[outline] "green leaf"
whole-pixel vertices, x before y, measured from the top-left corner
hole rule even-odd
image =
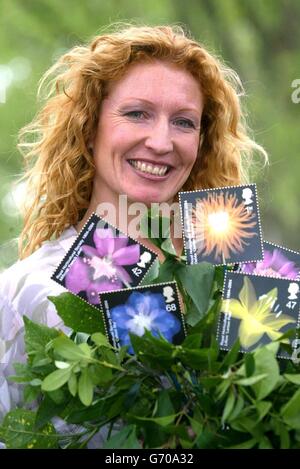
[[[183,349],[184,348],[193,349],[200,348],[203,335],[198,333],[199,334],[193,334],[189,335],[186,337],[181,345]]]
[[[240,343],[238,339],[237,339],[229,351],[227,352],[223,361],[220,368],[221,370],[225,370],[229,368],[231,365],[235,363],[239,355],[240,351]]]
[[[181,447],[184,449],[189,449],[193,448],[194,444],[193,441],[187,440],[180,438],[179,437],[179,442]]]
[[[224,396],[228,389],[231,385],[232,384],[231,380],[227,379],[224,379],[217,387],[216,392],[217,390],[217,400],[220,400]]]
[[[146,422],[152,422],[164,427],[165,426],[169,425],[174,422],[175,418],[181,413],[176,413],[178,414],[174,414],[162,417],[148,417],[150,418],[144,417],[134,416],[130,414],[130,417],[134,419],[135,420]]]
[[[207,349],[204,348],[200,349],[183,349],[178,355],[184,365],[188,366],[189,368],[193,368],[197,370],[209,369],[211,365],[217,358],[217,351],[213,349]]]
[[[77,392],[77,378],[75,373],[71,373],[70,377],[68,381],[68,387],[70,394],[74,397],[76,396]]]
[[[289,449],[290,447],[290,439],[289,432],[286,427],[282,422],[278,422],[278,428],[276,433],[279,435],[280,439],[280,449]]]
[[[203,333],[205,340],[205,336],[209,336],[211,332],[215,338],[215,325],[217,321],[218,316],[220,312],[222,301],[221,297],[219,297],[215,300],[212,300],[212,304],[210,306],[208,311],[200,321],[198,320],[193,324],[189,323],[189,317],[186,322],[193,326],[189,329],[189,333],[192,334],[199,333],[199,332]]]
[[[56,339],[55,339],[52,344],[53,348],[59,355],[68,360],[75,361],[77,361],[88,358],[86,351],[82,349],[81,345],[86,345],[88,348],[88,344],[82,344],[78,345],[74,344],[74,342],[66,337],[61,337]]]
[[[261,421],[268,413],[272,406],[272,403],[267,401],[259,401],[255,403],[255,404],[259,417],[258,421]]]
[[[228,396],[223,412],[221,422],[222,420],[222,423],[226,422],[230,414],[233,409],[235,402],[235,396],[233,391],[231,391]]]
[[[80,377],[78,381],[78,395],[81,401],[85,406],[89,406],[92,404],[94,387],[92,381],[90,377],[88,368],[84,368],[82,372]]]
[[[1,429],[2,437],[8,449],[44,449],[57,448],[58,437],[52,424],[48,422],[37,431],[35,428],[35,420],[36,414],[30,411],[21,409],[16,409],[16,410],[9,412],[4,419]]]
[[[198,435],[202,432],[203,428],[203,423],[198,421],[196,419],[189,416],[188,415],[188,419],[191,425],[192,429],[196,435]]]
[[[244,359],[246,375],[248,377],[252,376],[255,370],[255,362],[254,357],[252,353],[246,353],[244,357]]]
[[[252,438],[248,440],[239,444],[231,446],[229,446],[229,449],[250,449],[254,447],[257,443],[257,440],[254,438]]]
[[[154,283],[161,283],[170,281],[174,281],[175,273],[181,265],[172,257],[170,258],[166,258],[166,259],[160,266],[158,275],[155,279]]]
[[[127,393],[124,400],[124,407],[127,409],[132,409],[132,408],[136,402],[139,396],[141,387],[141,383],[139,382],[135,382],[130,388]]]
[[[38,387],[33,386],[29,385],[26,385],[24,388],[23,395],[24,393],[24,399],[25,403],[30,403],[34,401],[38,398],[41,393],[40,388]]]
[[[177,254],[171,239],[170,238],[166,238],[162,243],[160,247],[162,250],[163,251],[170,255],[177,256]]]
[[[149,331],[147,331],[142,338],[138,336],[133,334],[129,334],[132,346],[140,361],[148,364],[156,370],[168,369],[172,364],[174,360],[171,353],[175,350],[175,346],[164,339],[153,337]],[[159,355],[159,361],[157,358]]]
[[[67,396],[68,396],[63,388],[60,388],[53,391],[49,391],[48,394],[49,398],[50,398],[58,405],[66,402]]]
[[[214,388],[222,382],[223,382],[222,378],[219,376],[213,376],[211,377],[205,377],[201,378],[201,383],[203,387],[207,390],[212,390],[210,389]]]
[[[34,357],[32,361],[32,369],[35,369],[33,370],[39,372],[41,368],[43,368],[52,363],[52,361],[50,357],[48,357],[40,358],[40,354],[38,352]],[[52,342],[49,342],[47,348],[51,343]]]
[[[103,322],[100,309],[97,308],[89,304],[77,296],[67,292],[61,294],[58,296],[49,296],[48,298],[55,306],[59,315],[63,320],[65,325],[77,332],[84,332],[88,334],[92,334],[96,332],[100,332],[105,333],[104,323]]]
[[[156,283],[156,280],[159,274],[160,268],[160,263],[158,259],[155,259],[155,260],[140,283],[139,286],[148,285],[154,283]]]
[[[244,407],[245,402],[244,399],[241,394],[238,394],[235,406],[234,407],[227,420],[230,422],[238,418]]]
[[[300,374],[285,374],[283,375],[286,380],[297,385],[300,385]]]
[[[55,366],[59,369],[66,369],[70,367],[70,364],[66,362],[58,361],[56,359],[55,364]]]
[[[87,358],[91,358],[92,356],[92,348],[86,343],[80,343],[78,346],[80,349],[84,354]]]
[[[155,415],[155,417],[162,417],[174,414],[175,410],[171,400],[170,397],[169,391],[164,389],[160,392],[157,403],[157,411]]]
[[[203,262],[195,265],[181,265],[176,274],[176,276],[197,308],[199,315],[199,320],[203,317],[208,308],[210,296],[212,290],[215,270],[213,265]]]
[[[103,445],[103,449],[140,449],[141,446],[137,439],[136,434],[136,425],[128,425],[121,430],[115,434]]]
[[[272,449],[273,447],[269,439],[264,435],[259,442],[259,444],[258,448],[261,449]]]
[[[45,378],[42,384],[42,390],[47,391],[47,392],[56,390],[60,388],[69,380],[71,373],[71,368],[66,368],[68,369],[59,369],[53,372]]]
[[[34,387],[39,386],[42,384],[42,380],[38,378],[33,379],[32,382],[31,380],[29,384]]]
[[[201,449],[212,448],[214,447],[214,441],[216,437],[216,433],[213,431],[206,427],[197,438],[194,443],[196,447]]]
[[[224,279],[225,273],[226,268],[223,266],[216,266],[215,269],[214,281],[218,289],[222,291],[224,283]]]
[[[55,329],[46,327],[46,326],[36,323],[32,321],[25,316],[23,316],[23,319],[25,327],[25,340],[26,352],[29,354],[38,352],[42,352],[42,354],[45,354],[45,348],[48,343],[60,335],[59,331]]]
[[[261,381],[266,379],[269,376],[266,374],[267,373],[263,374],[252,376],[248,378],[243,378],[236,381],[234,383],[242,386],[251,386]]]
[[[112,368],[110,368],[97,364],[93,364],[89,366],[89,371],[90,377],[94,385],[103,385],[111,380],[113,376],[112,372]]]
[[[276,354],[278,349],[279,344],[271,343],[269,345],[256,350],[254,353],[255,367],[255,375],[267,374],[266,378],[261,380],[253,386],[258,400],[262,400],[272,392],[276,387],[279,382],[280,376],[278,363],[276,358]]]
[[[282,407],[280,411],[282,417],[285,423],[291,427],[292,428],[298,430],[300,430],[300,389],[298,389],[294,394],[290,400],[284,405]]]
[[[73,400],[71,408],[65,418],[68,423],[81,424],[85,422],[93,421],[101,422],[101,420],[106,420],[106,410],[111,407],[116,400],[118,394],[111,396],[106,396],[98,400],[97,403],[90,405],[92,406],[87,407],[78,400]]]
[[[250,434],[256,437],[257,431],[256,432],[257,422],[257,418],[255,421],[253,418],[246,416],[250,413],[248,412],[244,412],[241,414],[239,418],[234,421],[231,421],[230,424],[231,427],[239,432],[246,433]]]
[[[91,335],[91,339],[95,344],[99,346],[103,346],[109,348],[111,348],[111,344],[109,342],[107,338],[104,334],[100,333],[95,333]]]
[[[54,416],[59,416],[64,409],[66,405],[65,402],[59,403],[61,404],[56,404],[49,396],[48,394],[45,394],[42,401],[39,406],[36,416],[35,429],[38,430],[49,422],[51,418],[56,417]]]

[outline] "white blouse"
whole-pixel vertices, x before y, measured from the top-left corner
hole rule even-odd
[[[24,314],[34,321],[55,328],[63,328],[63,323],[57,314],[55,306],[47,299],[48,295],[56,296],[67,290],[51,279],[51,276],[76,238],[77,232],[73,226],[64,231],[60,237],[56,240],[44,242],[40,248],[25,259],[18,261],[0,275],[0,422],[8,411],[22,404],[22,391],[21,386],[8,380],[8,376],[15,374],[13,363],[26,361],[24,346],[24,326],[22,318]]]

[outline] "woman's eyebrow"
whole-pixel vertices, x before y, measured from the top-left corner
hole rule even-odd
[[[145,98],[129,97],[131,98],[127,98],[120,104],[123,105],[133,105],[136,103],[134,102],[143,103],[152,106],[153,106],[157,104]],[[178,107],[181,105],[179,105],[175,112],[192,112],[196,114],[200,119],[201,114],[201,110],[194,106],[185,107]]]

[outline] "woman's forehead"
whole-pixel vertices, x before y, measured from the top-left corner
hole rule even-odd
[[[111,81],[107,88],[107,97],[116,100],[120,100],[124,101],[137,99],[146,100],[152,100],[159,97],[175,99],[182,103],[193,101],[198,109],[202,101],[202,94],[199,82],[195,79],[193,75],[183,67],[164,61],[156,60],[151,62],[147,62],[137,63],[130,65],[123,76],[117,80]]]

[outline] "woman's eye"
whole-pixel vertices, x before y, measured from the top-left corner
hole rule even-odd
[[[144,117],[144,112],[142,111],[134,110],[132,111],[126,112],[125,115],[134,119],[141,119],[139,118]]]
[[[185,119],[181,118],[183,119],[177,119],[175,122],[176,125],[185,128],[190,129],[194,129],[196,128],[194,122],[189,119]]]

